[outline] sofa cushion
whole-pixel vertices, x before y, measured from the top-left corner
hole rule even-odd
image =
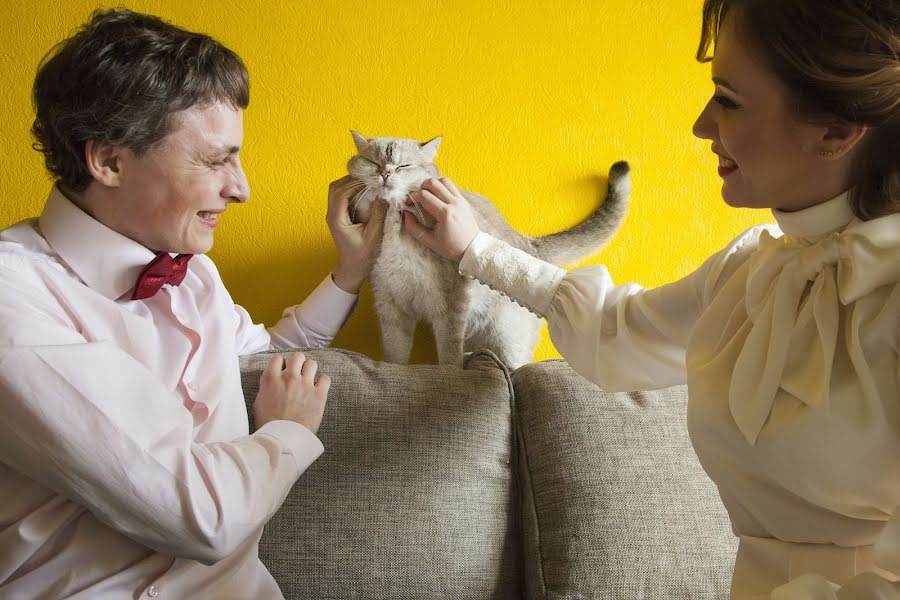
[[[556,360],[526,365],[512,374],[516,399],[523,501],[525,582],[527,598],[628,599],[654,598],[701,600],[727,598],[737,542],[715,487],[698,463],[686,432],[686,388],[680,387],[648,393],[606,393],[574,372],[565,362]]]
[[[377,362],[365,356],[337,349],[303,349],[333,381],[319,434],[326,452],[302,475],[279,510],[266,527],[260,546],[260,557],[280,585],[286,598],[307,599],[389,598],[395,600],[519,598],[521,577],[516,532],[518,518],[513,497],[511,389],[507,372],[491,353],[479,352],[469,358],[465,369],[432,365],[400,365]],[[242,380],[249,407],[257,394],[259,377],[272,354],[265,353],[242,358]]]

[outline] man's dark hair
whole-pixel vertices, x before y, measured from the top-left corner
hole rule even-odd
[[[245,109],[249,102],[249,81],[246,69],[236,54],[209,36],[180,29],[156,17],[121,9],[105,9],[94,12],[90,20],[73,36],[54,47],[40,63],[33,87],[35,118],[32,129],[35,140],[34,148],[43,153],[48,171],[66,188],[76,192],[86,190],[92,179],[85,162],[85,144],[88,140],[122,146],[141,156],[170,131],[172,114],[192,107],[224,102],[236,109]]]

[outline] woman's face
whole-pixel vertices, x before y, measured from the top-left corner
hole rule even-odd
[[[833,161],[825,161],[819,153],[827,127],[801,122],[792,117],[786,86],[748,52],[735,33],[733,19],[729,15],[723,23],[718,37],[712,62],[712,75],[715,91],[694,125],[693,132],[699,138],[712,140],[712,152],[719,156],[719,175],[723,178],[722,196],[726,203],[734,207],[773,208],[789,211],[799,210],[825,201],[844,191],[844,183],[823,170],[834,169]]]

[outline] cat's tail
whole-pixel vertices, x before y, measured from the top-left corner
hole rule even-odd
[[[630,168],[627,162],[622,161],[614,163],[609,171],[607,196],[604,201],[591,216],[579,224],[567,230],[543,236],[529,238],[535,255],[548,262],[561,266],[571,265],[594,254],[609,242],[623,223],[628,210],[631,189]]]

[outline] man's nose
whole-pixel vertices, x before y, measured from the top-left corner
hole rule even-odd
[[[228,184],[224,190],[222,195],[228,198],[232,201],[242,203],[249,200],[250,191],[248,181],[242,167],[238,166],[233,178]]]

